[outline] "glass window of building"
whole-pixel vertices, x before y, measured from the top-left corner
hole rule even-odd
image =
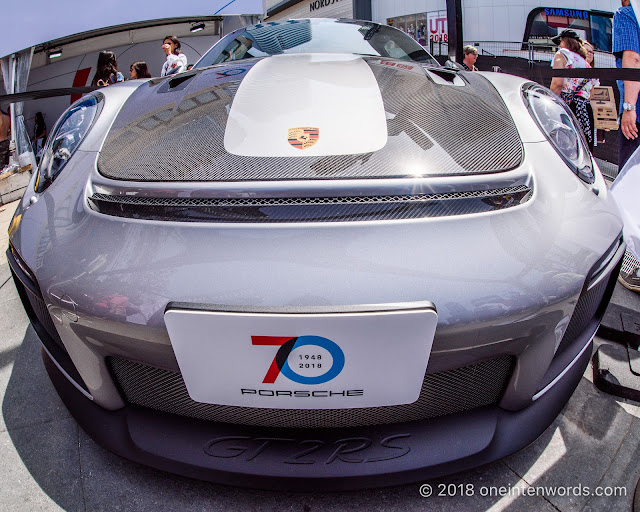
[[[428,39],[428,35],[427,20],[426,13],[420,13],[416,15],[416,38],[420,44],[425,45]]]
[[[592,14],[590,18],[591,22],[591,40],[594,44],[596,49],[603,51],[612,52],[612,20],[610,16]]]
[[[405,32],[423,45],[429,44],[430,36],[428,14],[424,12],[415,14],[395,17],[387,19],[387,24]],[[445,11],[444,19],[446,19],[446,13]]]

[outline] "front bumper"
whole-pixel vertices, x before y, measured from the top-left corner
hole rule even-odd
[[[105,408],[97,401],[79,374],[56,334],[37,286],[28,287],[29,277],[10,250],[8,257],[21,298],[46,351],[44,358],[48,373],[65,404],[82,428],[103,447],[126,458],[166,471],[225,484],[288,490],[339,490],[394,485],[438,477],[485,464],[515,452],[535,440],[553,421],[571,396],[589,361],[593,338],[610,297],[625,248],[624,243],[617,242],[594,266],[586,280],[569,324],[550,364],[540,368],[542,361],[533,354],[530,358],[545,376],[533,383],[529,377],[526,384],[534,386],[524,406],[516,407],[507,399],[516,378],[512,378],[501,399],[488,405],[412,421],[398,420],[384,424],[329,428],[277,428],[216,420],[197,419],[137,405],[126,399],[122,407]],[[472,354],[456,352],[459,367]],[[432,376],[445,369],[435,366],[426,372]],[[511,339],[503,348],[514,347],[518,341]]]
[[[497,406],[489,406],[442,417],[399,424],[340,429],[275,429],[210,422],[163,413],[132,405],[113,411],[105,410],[83,395],[63,375],[43,350],[45,366],[57,391],[80,426],[101,446],[125,458],[166,471],[218,483],[282,490],[343,490],[396,485],[440,477],[491,462],[524,448],[542,434],[560,412],[578,384],[590,359],[593,333],[589,328],[574,344],[582,349],[560,373],[561,377],[528,407],[516,412],[507,411]]]

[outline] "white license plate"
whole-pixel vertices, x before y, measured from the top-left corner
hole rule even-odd
[[[223,405],[269,408],[306,409],[334,409],[385,406],[413,403],[418,399],[426,370],[437,322],[435,307],[430,303],[411,303],[398,310],[383,304],[373,311],[326,313],[255,313],[192,309],[185,305],[169,305],[165,313],[165,321],[173,348],[189,394],[194,401]]]

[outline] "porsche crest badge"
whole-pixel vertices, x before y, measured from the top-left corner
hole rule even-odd
[[[319,128],[307,127],[298,127],[288,129],[288,143],[295,148],[303,150],[312,147],[319,140]]]

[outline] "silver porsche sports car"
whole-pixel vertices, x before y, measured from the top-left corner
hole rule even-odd
[[[42,343],[45,366],[58,392],[82,428],[102,446],[122,456],[167,471],[223,483],[285,489],[339,489],[396,484],[441,476],[495,460],[528,445],[549,426],[572,394],[590,359],[593,337],[613,289],[625,247],[618,210],[568,108],[546,88],[506,74],[464,72],[441,66],[419,45],[399,30],[365,21],[314,19],[264,23],[241,29],[221,39],[190,72],[159,79],[131,81],[93,92],[69,107],[51,131],[39,169],[19,205],[10,228],[9,262],[24,306]]]

